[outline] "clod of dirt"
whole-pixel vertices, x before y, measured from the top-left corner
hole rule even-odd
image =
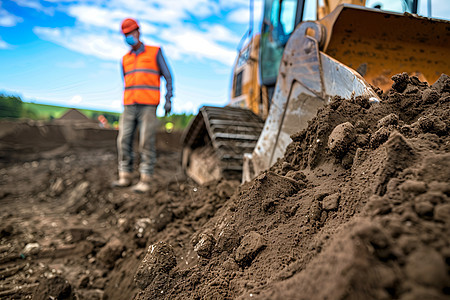
[[[431,89],[427,89],[422,92],[422,101],[427,104],[431,104],[437,102],[439,99],[439,93],[435,90]]]
[[[381,127],[371,136],[370,140],[370,144],[373,149],[375,149],[387,141],[390,136],[392,132],[392,129],[388,127]]]
[[[337,158],[341,158],[348,152],[349,148],[355,139],[355,129],[349,121],[344,123],[340,124],[334,128],[329,137],[328,142],[328,146],[331,152]]]
[[[407,180],[400,185],[400,189],[405,192],[408,192],[418,194],[423,193],[427,191],[427,187],[425,182],[421,181],[413,180]]]
[[[144,258],[140,264],[134,278],[135,283],[140,289],[144,290],[148,286],[156,279],[160,279],[161,276],[165,278],[170,271],[175,267],[177,263],[175,255],[173,249],[170,245],[163,242],[159,242],[150,246]]]
[[[404,72],[405,73],[398,74],[391,77],[391,78],[394,82],[392,86],[393,89],[400,93],[404,92],[407,86],[410,81],[408,74]]]
[[[436,90],[437,92],[441,94],[446,92],[450,92],[450,76],[449,76],[446,74],[442,74],[438,80],[432,85],[432,88]]]
[[[41,300],[56,299],[75,299],[72,291],[72,287],[66,279],[59,276],[54,276],[56,277],[51,277],[41,281],[39,285],[34,294],[33,299]]]
[[[423,247],[413,252],[407,259],[405,268],[406,274],[409,278],[420,284],[430,287],[433,287],[440,290],[446,285],[448,279],[445,261],[439,253],[433,249],[427,247]]]
[[[205,258],[209,258],[216,242],[214,238],[211,234],[202,234],[201,236],[200,234],[200,239],[194,248],[194,251],[196,251],[198,255]]]
[[[122,242],[122,241],[117,238],[113,237],[98,253],[97,255],[97,259],[104,265],[109,268],[113,268],[117,259],[122,256],[122,252],[125,250],[125,246]]]
[[[246,234],[243,238],[239,246],[236,250],[235,256],[235,260],[242,265],[249,265],[256,256],[260,250],[261,250],[266,246],[266,242],[264,238],[258,233],[253,231]]]
[[[378,128],[385,127],[386,127],[390,125],[397,125],[399,121],[399,119],[398,115],[392,113],[384,117],[378,121],[377,126]]]
[[[336,193],[335,194],[329,195],[325,197],[324,198],[322,201],[322,207],[324,210],[328,210],[328,211],[337,209],[339,205],[340,194]]]
[[[217,251],[222,252],[224,251],[231,252],[239,245],[240,237],[236,230],[237,229],[232,226],[227,225],[223,228],[222,228],[218,234],[216,246]]]
[[[386,158],[379,172],[377,183],[375,191],[378,195],[383,195],[386,191],[386,186],[390,179],[396,176],[403,170],[409,166],[415,161],[416,157],[415,152],[404,136],[397,132],[394,132],[389,139],[385,144]]]

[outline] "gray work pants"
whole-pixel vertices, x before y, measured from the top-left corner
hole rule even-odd
[[[140,162],[139,169],[140,173],[149,175],[153,174],[154,168],[156,161],[156,153],[155,138],[157,125],[156,110],[157,106],[136,104],[131,105],[125,105],[123,113],[120,118],[119,125],[119,134],[117,139],[118,155],[119,164],[118,165],[119,172],[132,172],[134,159],[133,144],[135,133],[138,128],[140,133],[139,138],[139,144]]]

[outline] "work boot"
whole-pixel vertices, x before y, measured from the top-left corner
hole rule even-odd
[[[131,185],[132,181],[132,173],[126,172],[119,172],[119,179],[113,182],[112,183],[112,187],[128,187]]]
[[[145,193],[149,191],[150,189],[151,175],[147,174],[141,174],[140,179],[140,180],[137,184],[132,187],[132,190],[137,193]]]

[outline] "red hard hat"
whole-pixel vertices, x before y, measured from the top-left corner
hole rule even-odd
[[[123,20],[122,25],[122,30],[123,34],[127,34],[137,29],[139,29],[139,26],[136,20],[130,18],[126,18],[128,19]]]

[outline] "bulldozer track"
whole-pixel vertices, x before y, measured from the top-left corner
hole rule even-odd
[[[195,149],[210,144],[214,150],[219,161],[223,176],[226,176],[228,172],[242,172],[242,164],[244,153],[251,153],[253,150],[259,137],[264,125],[263,120],[251,111],[247,109],[232,107],[217,107],[205,106],[200,109],[198,116],[191,123],[189,131],[186,132],[183,138],[183,144],[191,149]]]

